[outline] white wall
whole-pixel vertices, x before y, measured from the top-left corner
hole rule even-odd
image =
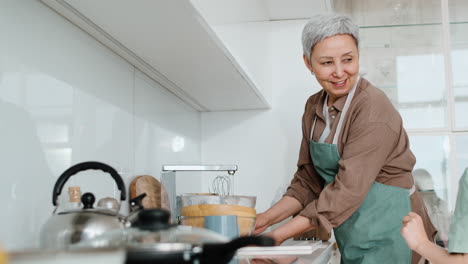
[[[297,162],[301,137],[301,120],[305,103],[308,97],[319,90],[319,85],[303,64],[302,55],[302,48],[300,38],[302,28],[306,21],[300,20],[290,21],[266,22],[270,25],[266,27],[264,22],[217,26],[216,30],[228,48],[237,48],[231,51],[236,58],[241,62],[244,55],[251,62],[258,60],[257,64],[248,64],[259,70],[260,66],[272,68],[262,69],[267,72],[262,78],[271,80],[262,82],[271,84],[272,109],[259,111],[216,112],[202,113],[202,160],[214,163],[230,164],[236,161],[240,168],[233,178],[234,182],[234,190],[235,194],[253,195],[257,196],[257,211],[261,212],[269,207],[281,197],[293,176]],[[264,51],[254,54],[250,51],[249,39],[244,36],[254,35],[254,29],[259,30],[258,36],[267,36],[264,42]],[[210,185],[209,181],[205,179],[204,186]],[[268,63],[259,63],[264,61],[266,56]],[[240,45],[243,40],[246,44]]]
[[[2,203],[0,222],[0,244],[10,250],[37,246],[39,230],[42,224],[52,213],[52,187],[60,173],[75,163],[90,160],[102,161],[116,168],[128,183],[135,175],[149,174],[159,178],[162,164],[196,164],[200,162],[200,114],[188,107],[176,97],[138,71],[132,66],[38,1],[0,0],[0,30],[1,34],[0,49],[0,199]],[[88,172],[71,179],[70,184],[81,186],[82,192],[91,191],[99,198],[105,196],[119,197],[115,185],[107,174],[96,172]],[[179,187],[179,192],[187,192],[200,184],[198,178],[184,178]],[[122,211],[127,207],[125,202]]]

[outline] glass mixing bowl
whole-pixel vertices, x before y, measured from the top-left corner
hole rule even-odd
[[[255,208],[256,202],[256,196],[229,195],[225,196],[221,195],[203,194],[204,195],[194,194],[180,194],[180,208],[193,205],[208,204],[218,204],[235,205],[244,206],[248,207]]]

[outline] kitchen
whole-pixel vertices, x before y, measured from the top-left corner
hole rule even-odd
[[[431,174],[435,193],[453,212],[458,180],[468,163],[468,120],[462,113],[466,113],[468,80],[465,73],[467,57],[467,4],[463,1],[415,1],[391,0],[378,3],[371,1],[209,1],[146,1],[138,5],[123,2],[102,1],[32,1],[1,0],[0,5],[1,53],[0,83],[1,157],[2,163],[1,196],[5,202],[0,242],[7,251],[37,247],[40,228],[54,210],[50,198],[54,182],[60,174],[72,165],[81,161],[96,160],[112,165],[128,184],[134,176],[148,174],[160,178],[163,164],[234,164],[240,166],[232,181],[232,193],[257,196],[257,212],[264,211],[281,197],[295,172],[301,133],[301,118],[306,99],[321,88],[303,65],[300,33],[308,17],[316,13],[334,10],[352,15],[361,28],[361,71],[390,97],[403,117],[417,161],[415,168],[426,169]],[[178,193],[207,192],[214,173],[187,173],[177,177]],[[95,178],[91,174],[72,181],[73,185],[92,186],[91,191],[100,197],[117,197],[118,192],[111,179]],[[56,9],[61,6],[80,11],[81,16],[64,8],[61,13]]]

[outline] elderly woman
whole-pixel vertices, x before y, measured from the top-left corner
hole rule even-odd
[[[318,15],[309,20],[302,32],[303,58],[306,66],[315,77],[323,89],[310,97],[307,101],[302,121],[303,134],[298,163],[298,168],[283,198],[272,207],[263,213],[257,215],[256,234],[263,232],[270,226],[292,216],[296,217],[269,233],[280,244],[284,241],[300,233],[320,227],[329,232],[333,229],[344,264],[355,263],[418,263],[420,256],[411,252],[400,234],[401,219],[412,210],[423,217],[427,234],[432,238],[436,231],[428,217],[422,200],[418,194],[414,192],[414,184],[412,174],[415,158],[409,147],[408,137],[402,124],[402,119],[385,94],[359,75],[358,28],[349,17],[338,15]]]

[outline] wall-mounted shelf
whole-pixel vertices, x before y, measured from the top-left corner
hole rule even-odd
[[[41,0],[48,6],[85,31],[157,82],[197,110],[202,111],[219,111],[257,109],[266,109],[270,107],[269,103],[248,75],[240,66],[202,17],[198,13],[189,1],[160,0],[156,1],[72,0]]]

